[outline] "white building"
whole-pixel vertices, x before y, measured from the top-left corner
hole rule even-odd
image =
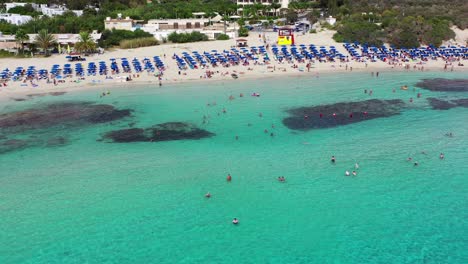
[[[38,11],[45,15],[52,17],[53,16],[59,15],[63,15],[65,12],[70,11],[64,6],[59,6],[61,5],[55,6],[50,6],[50,7],[46,4],[41,4]],[[83,14],[83,10],[71,10],[74,13],[78,16],[80,16]]]
[[[259,3],[265,5],[270,5],[273,3],[277,3],[281,4],[281,8],[288,8],[289,2],[291,1],[287,0],[237,0],[236,2],[238,6],[242,6],[251,5]]]
[[[30,3],[34,10],[43,14],[52,17],[50,16],[63,15],[66,11],[70,11],[64,6],[60,5],[56,5],[40,4]],[[28,4],[29,3],[18,3],[15,2],[11,3],[5,3],[7,13],[9,9],[20,6],[24,6]],[[83,14],[83,10],[70,10],[78,16],[80,16]]]
[[[32,18],[32,17],[27,15],[11,14],[8,13],[4,14],[0,14],[0,20],[3,20],[11,24],[17,25],[21,25],[26,23],[33,19]]]
[[[194,31],[197,31],[208,36],[209,39],[216,39],[220,34],[224,34],[224,28],[223,24],[217,24],[209,26],[207,25],[214,20],[213,19],[203,18],[199,18],[195,19],[157,19],[149,20],[147,24],[144,24],[140,29],[153,35],[156,39],[161,40],[168,37],[168,35],[174,32],[179,33],[190,33]],[[226,33],[230,38],[235,38],[237,33],[228,26]]]
[[[281,5],[281,7],[277,10],[272,9],[267,12],[272,12],[279,11],[280,8],[288,8],[290,0],[238,0],[236,1],[238,8],[239,6],[238,11],[239,14],[243,12],[243,8],[247,6],[255,4],[270,5],[273,3],[277,3]]]
[[[105,29],[110,30],[116,29],[119,30],[127,30],[132,31],[136,29],[135,26],[135,21],[129,17],[126,17],[125,19],[121,17],[121,14],[119,14],[117,19],[113,19],[109,17],[108,16],[104,22],[105,28]]]
[[[16,42],[15,35],[3,35],[0,31],[0,50],[13,50],[19,47],[19,44]],[[68,45],[68,44],[72,46],[79,41],[80,37],[79,34],[52,34],[55,39],[56,39],[58,44],[63,45]],[[95,31],[93,31],[90,35],[93,40],[97,43],[101,38],[102,34]],[[30,39],[24,42],[26,45],[34,42],[38,34],[27,34]]]

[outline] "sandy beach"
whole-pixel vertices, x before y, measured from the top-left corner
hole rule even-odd
[[[106,51],[104,54],[87,56],[86,61],[82,63],[84,67],[90,62],[104,61],[109,64],[111,58],[119,59],[124,57],[130,60],[134,58],[141,60],[146,57],[160,56],[166,67],[161,80],[161,85],[191,81],[224,80],[236,81],[231,77],[232,72],[238,75],[239,79],[268,78],[286,75],[291,76],[319,75],[320,73],[333,72],[366,71],[370,72],[397,71],[443,71],[446,63],[443,59],[425,61],[427,62],[413,61],[391,65],[383,61],[371,62],[360,62],[353,60],[346,62],[312,62],[309,72],[306,67],[306,63],[288,63],[275,61],[271,49],[267,52],[272,59],[270,64],[251,64],[247,66],[240,65],[227,67],[216,67],[189,69],[180,72],[176,62],[172,57],[175,53],[180,56],[182,52],[191,52],[196,51],[201,52],[215,50],[228,50],[235,45],[235,40],[201,42],[180,44],[164,44],[156,46],[135,49]],[[131,73],[132,81],[127,82],[125,78],[130,75],[123,73],[112,75],[112,79],[107,79],[105,75],[85,76],[80,78],[75,76],[66,78],[62,82],[55,85],[44,80],[34,81],[35,87],[28,81],[9,81],[7,85],[0,88],[0,99],[6,99],[33,93],[43,93],[59,91],[67,92],[84,89],[96,89],[99,93],[103,88],[107,90],[134,85],[159,85],[159,81],[154,72],[144,72],[137,74]],[[23,67],[34,66],[38,69],[50,69],[54,63],[62,66],[68,62],[65,54],[42,58],[14,59],[1,59],[0,69],[8,68],[13,71],[16,67]],[[295,34],[296,44],[313,44],[326,47],[335,46],[338,51],[345,55],[349,55],[341,43],[336,43],[332,37],[335,31],[323,31],[316,34]],[[251,32],[250,36],[246,38],[249,46],[259,46],[264,44],[262,37],[257,32]],[[446,44],[455,44],[467,37],[468,30],[458,30],[456,39]],[[467,71],[468,66],[460,66],[456,63],[448,64],[447,71]],[[265,35],[267,44],[271,45],[275,44],[277,32],[266,32]],[[210,78],[206,78],[206,71],[214,72]],[[71,62],[73,68],[75,62]],[[466,64],[465,60],[460,63]]]

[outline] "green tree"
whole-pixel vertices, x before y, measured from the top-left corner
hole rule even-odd
[[[43,50],[46,56],[49,55],[49,48],[54,45],[56,44],[56,40],[54,36],[47,31],[49,30],[43,29],[41,30],[40,30],[34,41],[35,44]]]
[[[245,26],[241,26],[238,31],[239,38],[240,37],[245,37],[249,36],[249,31]]]
[[[24,42],[29,40],[29,35],[27,35],[25,31],[23,29],[19,29],[16,33],[15,35],[15,39],[17,43],[21,45],[21,49],[24,54]]]
[[[94,40],[89,32],[80,32],[79,36],[79,40],[75,45],[75,50],[78,52],[91,53],[95,51],[96,49],[96,44]]]
[[[367,43],[371,45],[381,45],[384,39],[384,35],[380,27],[376,24],[361,20],[353,21],[347,20],[338,26],[337,31],[333,37],[337,42],[352,42],[357,41],[361,43]]]
[[[31,4],[27,4],[24,6],[17,6],[9,9],[8,12],[8,13],[24,15],[28,15],[33,16],[38,14],[39,13],[35,11]]]
[[[297,13],[293,10],[288,10],[286,14],[286,19],[289,24],[291,24],[297,21],[298,17]]]

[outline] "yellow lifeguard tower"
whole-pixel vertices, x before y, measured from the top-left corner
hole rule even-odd
[[[294,33],[293,29],[287,28],[282,28],[278,30],[278,42],[277,40],[278,45],[293,45],[294,43]]]

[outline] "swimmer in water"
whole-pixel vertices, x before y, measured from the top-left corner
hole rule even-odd
[[[442,153],[440,153],[439,157],[441,160],[444,159],[444,154]]]
[[[232,221],[233,224],[236,225],[240,222],[239,221],[237,218],[234,218]]]
[[[349,171],[345,171],[345,176],[350,176],[350,172]]]
[[[223,108],[222,112],[225,113],[227,112],[225,108]]]
[[[359,168],[359,164],[357,163],[355,163],[355,166],[354,166],[357,171]]]
[[[407,161],[412,161],[412,159],[413,158],[409,157],[408,156]]]
[[[264,133],[268,133],[268,130],[266,129],[265,128]]]
[[[356,171],[354,171],[352,172],[353,176],[356,176],[357,175]]]
[[[239,136],[236,135],[235,138],[237,141],[239,138]]]
[[[239,93],[241,94],[238,96],[243,97],[244,96],[243,93]]]
[[[210,198],[211,196],[211,194],[209,192],[205,194],[206,199],[207,198]]]
[[[331,160],[332,161],[330,162],[335,163],[336,160],[334,155],[333,157],[332,155]]]
[[[273,137],[274,135],[274,133],[270,133],[270,136]]]
[[[414,163],[414,166],[418,166],[419,164],[416,160]]]
[[[228,182],[231,182],[232,178],[233,177],[229,174],[228,174],[226,179],[227,179]]]
[[[259,117],[263,117],[263,114],[261,113],[259,113]]]

